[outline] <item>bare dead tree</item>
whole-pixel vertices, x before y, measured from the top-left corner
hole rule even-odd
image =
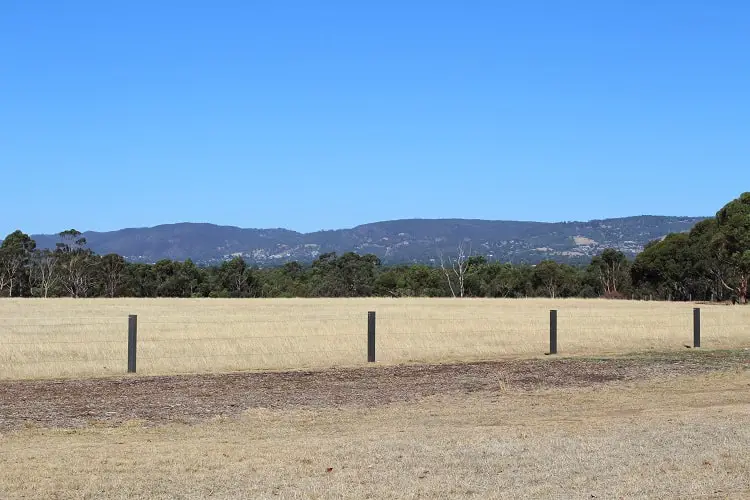
[[[558,283],[555,276],[549,276],[543,283],[547,291],[548,296],[553,299],[556,298],[558,286]]]
[[[126,263],[123,257],[115,254],[109,254],[102,257],[100,263],[101,273],[103,280],[106,295],[111,298],[116,297],[120,289],[122,284],[125,280],[125,273]]]
[[[6,288],[10,289],[12,284],[12,280],[5,269],[5,266],[3,262],[0,262],[0,296],[2,296],[3,292]],[[8,296],[11,292],[9,289]]]
[[[616,262],[609,262],[599,268],[599,277],[604,291],[607,296],[613,293],[617,293],[618,276],[620,269],[620,264]]]
[[[61,282],[68,295],[73,298],[77,298],[86,297],[94,281],[93,268],[89,252],[85,251],[77,251],[66,255],[60,262],[61,276]]]
[[[455,299],[457,296],[456,290],[459,297],[463,298],[465,294],[465,279],[468,266],[468,257],[464,248],[464,244],[462,241],[458,246],[456,258],[448,256],[448,268],[446,265],[442,252],[439,253],[441,268],[447,280],[452,295]],[[471,252],[471,248],[469,248],[469,255]]]
[[[54,253],[47,250],[35,252],[31,261],[30,274],[31,282],[33,287],[39,289],[42,297],[47,298],[51,289],[59,282],[60,278],[57,266],[58,256]]]
[[[8,251],[0,254],[0,292],[7,287],[7,297],[13,297],[13,291],[17,284],[20,272],[24,265],[23,256],[14,254]]]
[[[445,264],[443,255],[441,251],[438,251],[440,260],[441,268],[445,276],[451,292],[453,298],[457,297],[455,291],[451,277],[451,273],[450,273]]]
[[[601,255],[596,257],[592,260],[592,264],[597,268],[599,277],[605,296],[613,296],[619,293],[618,287],[625,275],[627,261],[623,253],[614,249],[608,248]]]

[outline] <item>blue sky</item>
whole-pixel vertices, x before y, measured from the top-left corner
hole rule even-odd
[[[105,230],[187,221],[254,227],[285,227],[302,231],[346,227],[385,219],[449,217],[558,221],[646,214],[709,215],[746,189],[750,151],[750,2],[740,1],[391,1],[66,1],[5,0],[0,6],[0,164],[4,186],[0,234],[19,228],[32,233],[50,233],[73,227],[80,230]]]

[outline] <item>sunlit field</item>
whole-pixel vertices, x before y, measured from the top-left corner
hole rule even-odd
[[[376,354],[378,363],[473,360],[545,355],[549,348],[549,310],[558,309],[558,351],[560,355],[595,355],[654,350],[678,350],[692,344],[694,303],[677,303],[594,300],[499,299],[175,299],[1,299],[0,304],[0,379],[121,375],[127,372],[128,314],[138,316],[138,374],[159,374],[238,370],[289,369],[367,364],[367,311],[377,311]],[[734,348],[750,346],[750,307],[702,304],[702,347],[707,348]]]

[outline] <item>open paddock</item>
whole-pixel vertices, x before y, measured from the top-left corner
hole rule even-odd
[[[378,363],[440,362],[542,356],[548,349],[549,309],[558,309],[558,351],[565,355],[600,355],[653,350],[679,350],[692,343],[692,303],[679,303],[594,300],[496,299],[6,299],[0,300],[0,379],[108,376],[126,373],[128,314],[138,315],[138,374],[156,374],[298,369],[363,365],[367,354],[367,311],[377,311],[376,351]],[[702,304],[702,345],[707,348],[740,348],[750,346],[750,307]]]

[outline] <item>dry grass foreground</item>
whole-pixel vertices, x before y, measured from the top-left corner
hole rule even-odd
[[[301,402],[289,391],[278,391],[276,408],[250,407],[232,417],[214,417],[194,424],[174,423],[152,426],[149,421],[95,422],[84,428],[30,428],[0,433],[0,498],[147,498],[151,499],[238,498],[748,498],[750,494],[750,390],[746,353],[731,353],[700,360],[698,356],[639,359],[524,361],[472,366],[376,368],[337,378],[335,370],[296,375],[311,394]],[[411,377],[413,400],[391,398],[387,404],[353,405],[359,393],[368,387],[367,371],[393,375],[394,387],[379,385],[381,393],[405,390]],[[51,396],[33,392],[38,386],[55,385],[64,394],[66,382],[5,382],[3,387],[28,387],[28,406]],[[559,386],[562,375],[582,372],[588,374],[573,384]],[[546,375],[531,384],[524,378],[545,364]],[[92,398],[91,409],[118,402],[99,395]],[[593,377],[614,370],[619,381]],[[196,394],[194,402],[184,397],[181,404],[203,407]],[[153,398],[174,402],[170,390]],[[431,384],[433,369],[444,373]],[[463,378],[443,391],[444,382]],[[112,384],[117,381],[101,379],[91,384]],[[208,393],[204,397],[221,399],[220,395]]]
[[[489,359],[507,356],[539,356],[548,350],[549,309],[559,309],[559,345],[560,353],[584,355],[681,348],[692,341],[692,304],[678,303],[591,300],[499,299],[256,299],[249,300],[189,299],[101,299],[83,300],[61,299],[1,299],[0,304],[0,379],[65,377],[118,375],[126,372],[127,314],[139,315],[138,373],[155,374],[310,368],[362,365],[366,359],[367,310],[377,312],[377,358],[380,363],[422,362]],[[730,348],[750,346],[750,308],[703,304],[703,347]]]

